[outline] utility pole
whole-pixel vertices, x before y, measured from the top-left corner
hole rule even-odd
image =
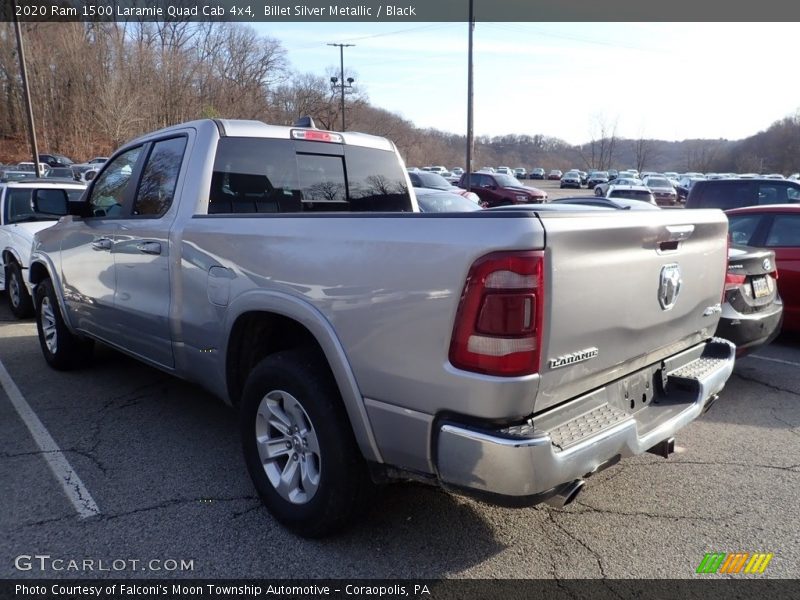
[[[473,39],[474,23],[473,0],[469,0],[468,50],[468,79],[467,102],[467,137],[466,160],[466,170],[467,174],[466,183],[466,187],[467,191],[471,191],[472,156],[474,146],[473,123]]]
[[[40,172],[39,166],[38,149],[34,124],[34,118],[30,93],[27,75],[27,70],[20,24],[16,14],[16,0],[12,0],[12,8],[14,16],[14,21],[15,29],[23,88],[26,104],[29,135],[35,174],[40,177],[44,174]]]
[[[337,78],[333,77],[331,79],[333,89],[339,88],[341,92],[342,131],[345,131],[346,127],[345,122],[345,88],[352,88],[353,78],[347,78],[346,83],[345,82],[344,74],[343,51],[344,47],[351,47],[355,44],[344,44],[330,43],[326,45],[339,47],[340,51],[340,73],[339,84],[337,84]]]

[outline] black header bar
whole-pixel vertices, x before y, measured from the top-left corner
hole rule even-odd
[[[12,0],[1,0],[0,5],[0,21],[12,21],[15,13],[21,21],[38,22],[166,21],[317,22],[467,22],[469,0],[308,0],[16,0],[16,7],[12,7]],[[730,0],[726,2],[703,0],[672,0],[668,3],[634,0],[474,0],[475,21],[495,22],[755,22],[800,21],[800,3],[786,0],[762,0],[755,2],[744,0]]]

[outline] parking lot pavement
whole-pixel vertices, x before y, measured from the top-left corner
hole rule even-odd
[[[203,391],[102,347],[90,368],[65,374],[48,369],[42,358],[33,321],[14,321],[0,296],[0,362],[96,502],[100,514],[81,519],[4,391],[0,389],[0,480],[6,493],[0,517],[0,577],[275,577],[553,578],[588,577],[691,578],[697,567],[707,552],[771,552],[774,557],[761,577],[800,577],[800,558],[795,517],[800,511],[800,384],[800,342],[784,338],[739,362],[722,396],[709,413],[677,435],[678,452],[667,460],[650,455],[635,457],[592,477],[576,502],[565,508],[503,509],[417,485],[393,485],[384,490],[368,517],[353,530],[332,539],[309,541],[296,538],[276,524],[258,502],[241,460],[235,413]],[[93,560],[125,567],[118,571],[74,571],[32,568],[21,572],[18,556],[48,555],[53,559]]]

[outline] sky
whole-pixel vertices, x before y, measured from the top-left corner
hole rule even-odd
[[[608,132],[616,126],[616,137],[676,140],[700,138],[737,140],[754,134],[800,109],[800,78],[796,64],[798,31],[795,23],[478,23],[474,30],[474,130],[476,135],[545,134],[577,145],[598,137],[603,124]],[[258,32],[281,41],[292,69],[324,75],[339,70],[339,50],[327,43],[355,43],[344,50],[345,77],[354,77],[359,91],[366,94],[373,105],[395,112],[417,125],[465,135],[467,118],[467,50],[468,28],[467,23],[258,23]]]

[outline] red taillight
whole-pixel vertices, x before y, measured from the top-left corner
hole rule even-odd
[[[517,376],[537,373],[539,369],[544,305],[544,252],[540,251],[495,252],[477,260],[470,269],[457,313],[449,354],[450,363],[461,369],[499,376]]]
[[[727,272],[725,279],[725,290],[727,291],[735,289],[742,285],[746,282],[746,276],[734,273]]]

